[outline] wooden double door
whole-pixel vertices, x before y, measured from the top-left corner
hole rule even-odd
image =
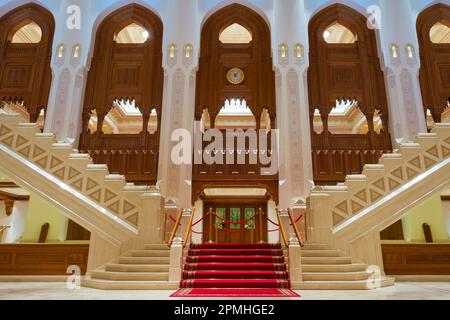
[[[215,243],[250,243],[267,242],[267,201],[260,202],[242,201],[229,202],[225,201],[219,201],[217,202],[205,202],[205,212],[211,209],[216,215],[209,215],[205,220],[204,225],[204,242],[211,241]]]

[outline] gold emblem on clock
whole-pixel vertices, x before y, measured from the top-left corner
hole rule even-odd
[[[244,80],[245,79],[245,75],[243,70],[239,68],[233,68],[228,71],[227,76],[228,81],[232,84],[235,85],[241,84]]]

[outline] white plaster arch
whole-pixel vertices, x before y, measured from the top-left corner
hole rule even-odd
[[[354,0],[342,0],[340,1],[326,0],[318,6],[314,8],[314,11],[308,12],[307,10],[307,15],[310,14],[312,15],[307,16],[308,25],[312,18],[323,10],[333,5],[337,4],[341,4],[346,6],[356,11],[365,17],[369,17],[367,10],[368,6],[373,5],[379,5],[379,0],[373,0],[361,1],[357,2]],[[381,68],[384,72],[387,65],[385,59],[384,50],[382,43],[382,38],[381,33],[379,29],[375,29],[376,42],[377,50]],[[365,5],[361,4],[366,1]]]
[[[414,21],[418,22],[417,21],[418,18],[421,13],[432,6],[438,4],[442,4],[449,5],[450,7],[450,0],[443,1],[441,0],[423,0],[419,1],[415,0],[416,1],[412,0],[411,5],[413,17]]]
[[[309,7],[305,6],[306,15],[308,22],[318,13],[326,8],[336,4],[341,4],[349,7],[355,10],[366,17],[369,16],[367,12],[367,7],[371,5],[379,5],[378,0],[361,0],[357,1],[353,0],[342,0],[338,1],[334,0],[323,0],[321,1],[315,1],[308,3],[315,3]],[[311,8],[313,10],[307,10]]]
[[[248,0],[222,0],[220,2],[210,6],[203,16],[200,16],[199,19],[201,22],[200,26],[200,30],[202,30],[204,25],[209,18],[215,13],[220,10],[230,5],[235,4],[239,4],[249,8],[261,16],[265,21],[269,27],[269,30],[272,31],[272,21],[264,10],[264,9]],[[211,3],[213,1],[207,0],[207,4]]]
[[[89,43],[87,63],[88,69],[89,71],[95,47],[95,41],[98,29],[105,18],[124,7],[133,4],[137,4],[142,6],[146,8],[152,12],[161,19],[164,27],[166,20],[166,14],[161,13],[165,13],[163,9],[165,8],[165,0],[156,0],[152,2],[155,4],[159,4],[159,11],[156,5],[150,5],[148,1],[140,0],[117,0],[105,7],[93,17],[94,21],[91,21],[91,33]]]
[[[44,3],[43,1],[33,0],[16,0],[12,1],[8,1],[2,5],[0,7],[0,16],[3,16],[9,12],[19,7],[32,3],[38,5],[47,10],[52,14],[54,20],[56,21],[55,17],[59,12],[59,7],[60,7],[59,3],[55,2],[51,2],[52,6],[49,6],[49,2],[47,1]]]

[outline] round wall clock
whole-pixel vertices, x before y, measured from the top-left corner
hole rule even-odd
[[[244,81],[245,75],[243,70],[239,68],[233,68],[228,71],[227,76],[228,81],[232,84],[235,85],[241,84]]]

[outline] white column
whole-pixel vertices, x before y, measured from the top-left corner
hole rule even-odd
[[[77,140],[81,130],[82,120],[83,93],[87,76],[86,64],[90,43],[92,28],[88,13],[90,12],[91,2],[82,0],[62,0],[60,3],[60,12],[55,16],[56,20],[56,25],[53,46],[53,52],[51,64],[53,76],[45,122],[45,132],[55,132],[59,141],[72,141]],[[64,46],[64,51],[59,51],[60,45]],[[76,10],[68,14],[68,8]],[[76,17],[78,8],[80,8],[80,15]],[[80,22],[78,29],[77,22],[78,17]],[[78,51],[74,48],[79,45]]]
[[[274,1],[274,23],[272,35],[274,56],[274,63],[276,70],[277,126],[280,130],[280,186],[279,190],[280,198],[280,208],[291,208],[299,198],[305,198],[309,195],[310,189],[308,181],[313,179],[312,164],[310,127],[307,83],[306,74],[308,66],[308,47],[307,25],[303,0],[284,0],[282,1]],[[296,44],[303,45],[301,56],[297,56],[295,49]],[[281,44],[287,45],[287,49],[284,58],[280,48]]]
[[[178,165],[171,161],[171,150],[177,144],[170,141],[173,130],[184,129],[192,135],[194,126],[196,67],[198,61],[197,31],[197,2],[193,0],[169,0],[167,5],[170,9],[168,13],[168,19],[165,23],[163,54],[164,52],[163,64],[165,71],[162,123],[158,177],[163,195],[166,199],[176,201],[178,208],[188,208],[192,206],[191,193],[192,165]],[[185,45],[191,45],[193,49],[186,57],[184,50]],[[175,52],[171,57],[169,47],[175,44]],[[188,159],[192,159],[192,147],[186,152],[190,152]]]
[[[5,208],[4,201],[1,202],[0,207],[0,225],[10,226],[10,228],[4,230],[1,235],[0,243],[12,243],[19,242],[22,240],[24,232],[25,232],[29,201],[19,201],[14,201],[12,212],[10,216],[7,216]]]
[[[394,1],[386,0],[380,0],[381,15],[380,36],[381,41],[380,45],[383,53],[386,67],[386,84],[389,108],[389,114],[390,132],[395,142],[401,142],[402,140],[410,141],[414,139],[418,132],[426,132],[426,125],[418,73],[420,68],[419,49],[416,27],[412,14],[411,2],[408,0],[398,0]],[[412,52],[408,51],[407,46],[412,46]],[[396,46],[394,55],[392,47]]]

